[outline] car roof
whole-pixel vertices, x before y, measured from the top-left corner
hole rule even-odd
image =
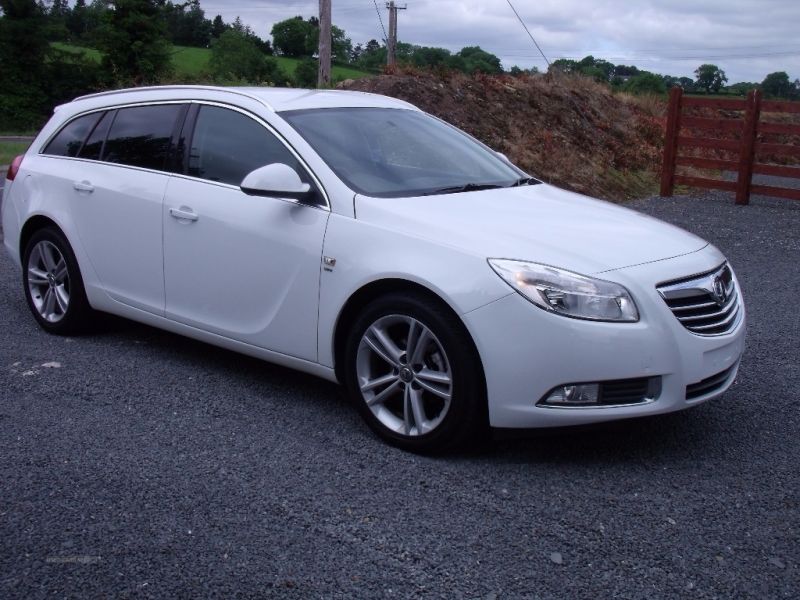
[[[100,107],[109,104],[109,99],[115,104],[131,102],[143,102],[163,100],[229,100],[236,96],[249,98],[258,102],[273,112],[321,108],[352,107],[365,107],[418,109],[407,102],[385,96],[355,91],[325,89],[317,90],[293,88],[199,86],[191,85],[173,85],[132,88],[102,92],[78,97],[69,104],[72,108],[76,108],[75,103],[82,104],[81,109]]]

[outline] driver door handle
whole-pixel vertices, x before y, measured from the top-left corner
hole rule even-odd
[[[180,208],[170,208],[169,213],[172,217],[179,220],[192,221],[197,221],[200,217],[195,213],[188,207],[182,207]]]

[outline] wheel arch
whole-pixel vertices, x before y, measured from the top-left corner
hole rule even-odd
[[[469,338],[481,369],[481,375],[485,386],[485,376],[481,356],[471,332],[456,310],[440,294],[420,283],[406,279],[398,278],[385,278],[368,282],[351,294],[340,311],[334,327],[333,344],[334,372],[339,383],[344,383],[344,352],[348,334],[363,307],[379,297],[392,293],[403,293],[420,295],[438,304],[453,315],[464,329]]]
[[[61,235],[71,244],[69,239],[63,229],[52,218],[39,214],[35,214],[28,218],[20,231],[19,242],[19,255],[21,260],[26,247],[31,237],[38,231],[47,227],[52,227],[58,230]]]

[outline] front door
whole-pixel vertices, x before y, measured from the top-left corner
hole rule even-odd
[[[164,265],[167,317],[188,325],[263,348],[309,360],[317,359],[317,321],[322,245],[329,212],[326,208],[301,204],[287,199],[251,196],[242,192],[238,185],[247,173],[261,166],[278,162],[288,164],[308,178],[297,160],[281,141],[259,122],[236,110],[202,104],[198,110],[189,148],[187,176],[174,176],[168,183],[164,206]]]

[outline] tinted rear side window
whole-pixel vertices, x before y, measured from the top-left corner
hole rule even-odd
[[[162,105],[125,108],[118,110],[107,139],[103,153],[103,161],[133,166],[161,170],[170,152],[170,143],[176,120],[182,109],[181,105]]]
[[[111,122],[115,113],[113,110],[104,114],[102,119],[95,126],[92,132],[89,136],[80,152],[79,157],[94,160],[99,160],[104,142]]]
[[[60,156],[76,157],[86,137],[100,118],[101,113],[92,113],[73,120],[66,125],[51,141],[44,150],[44,154]]]
[[[274,163],[284,163],[295,169],[303,180],[307,182],[307,175],[294,156],[281,141],[256,121],[238,112],[214,106],[202,106],[198,115],[190,149],[188,174],[197,177],[238,186],[247,174],[259,167]]]

